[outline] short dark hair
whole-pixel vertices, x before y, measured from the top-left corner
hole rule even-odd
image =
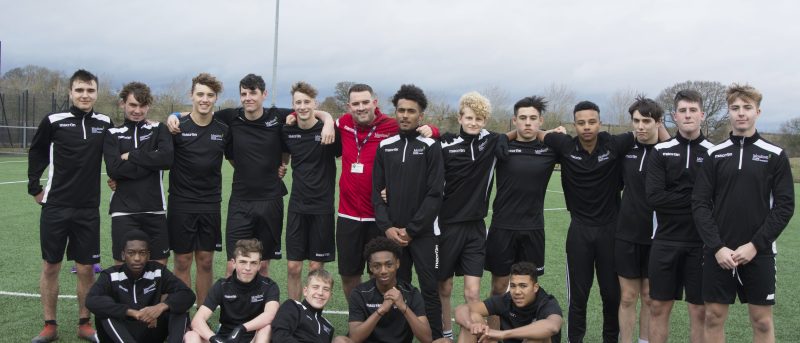
[[[674,98],[673,106],[677,110],[678,102],[681,101],[694,102],[699,104],[701,111],[703,108],[703,98],[701,94],[697,91],[689,89],[685,89],[677,92]]]
[[[262,254],[263,247],[261,242],[257,239],[253,238],[254,239],[242,239],[237,241],[235,245],[234,254],[234,260],[236,256],[246,256],[252,253],[257,253],[263,258],[263,252]]]
[[[402,249],[399,245],[388,238],[384,237],[376,237],[366,244],[364,248],[364,257],[367,262],[371,261],[371,255],[377,252],[386,251],[390,252],[398,259],[400,258],[402,253]]]
[[[208,73],[201,73],[192,79],[192,86],[191,91],[193,92],[197,83],[208,87],[218,95],[222,92],[223,87],[222,83],[215,78],[215,77]]]
[[[589,110],[593,110],[597,112],[598,114],[598,118],[599,120],[600,110],[598,106],[598,105],[590,101],[586,100],[585,100],[576,104],[573,111],[573,119],[575,119],[575,115],[578,111]]]
[[[353,84],[348,91],[348,95],[349,95],[356,92],[361,92],[368,91],[371,95],[375,95],[374,94],[373,88],[366,84]]]
[[[123,87],[119,94],[120,99],[123,103],[127,101],[128,96],[132,94],[135,100],[138,101],[141,106],[147,106],[153,103],[153,99],[150,88],[146,84],[139,82],[130,82]]]
[[[149,247],[149,243],[150,237],[146,233],[138,229],[134,229],[127,232],[123,237],[123,250],[127,246],[128,241],[144,241]]]
[[[259,90],[264,93],[266,89],[266,85],[264,80],[261,76],[250,73],[245,76],[241,80],[239,84],[241,90],[241,88],[252,90]]]
[[[427,104],[427,99],[422,89],[418,87],[413,84],[403,84],[397,92],[392,99],[392,103],[396,108],[400,99],[404,99],[416,102],[420,106],[421,111],[425,111]]]
[[[630,106],[628,110],[629,114],[633,117],[634,112],[638,111],[642,116],[651,118],[656,122],[660,121],[664,113],[663,109],[657,102],[652,99],[648,98],[643,95],[638,95],[635,99],[634,103]]]
[[[79,69],[70,77],[69,81],[70,89],[71,89],[74,83],[78,81],[88,82],[95,81],[99,85],[99,81],[97,76],[88,71],[84,69]]]
[[[514,115],[516,116],[520,108],[529,107],[534,107],[540,114],[544,114],[546,110],[548,102],[543,97],[539,96],[529,96],[522,99],[515,103],[514,108]]]
[[[530,276],[533,282],[536,283],[538,282],[537,267],[534,263],[530,262],[519,262],[512,265],[511,268],[510,275],[526,275]]]

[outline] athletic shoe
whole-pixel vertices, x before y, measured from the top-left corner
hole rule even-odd
[[[37,336],[32,339],[31,343],[43,343],[52,342],[58,340],[57,329],[57,325],[45,324],[45,325],[41,332]]]
[[[87,341],[96,343],[99,342],[96,332],[88,322],[87,324],[79,325],[77,334],[78,338],[83,339]]]
[[[93,269],[94,273],[98,273],[102,272],[103,269],[101,264],[99,263],[97,263],[93,265]],[[70,271],[71,273],[76,274],[77,272],[76,266],[74,265],[73,265]]]

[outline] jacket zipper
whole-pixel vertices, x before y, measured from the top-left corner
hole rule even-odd
[[[138,149],[138,124],[139,123],[135,124],[134,139],[134,148],[137,149]]]
[[[739,162],[738,169],[741,170],[742,168],[742,160],[743,150],[744,138],[742,138],[740,142],[740,149]]]
[[[82,123],[83,135],[84,140],[88,139],[87,138],[86,130],[85,125],[85,115],[82,119]]]
[[[639,168],[639,172],[641,172],[643,167],[643,163],[646,158],[647,153],[647,149],[645,147],[643,155],[641,159]]]
[[[405,138],[405,143],[403,152],[402,163],[406,162],[405,161],[406,154],[406,150],[408,143],[408,138]]]
[[[473,162],[475,160],[474,155],[474,146],[475,138],[473,138],[470,144],[471,156]]]
[[[317,321],[318,327],[318,334],[321,334],[321,324],[319,320],[319,314],[317,313],[315,313],[315,320]]]
[[[134,303],[137,304],[138,304],[138,302],[136,294],[136,281],[139,281],[137,280],[133,282],[132,293],[133,293]]]
[[[690,149],[691,143],[687,143],[686,161],[686,169],[689,169],[690,157]]]

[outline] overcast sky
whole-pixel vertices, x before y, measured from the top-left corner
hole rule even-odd
[[[278,105],[289,106],[288,89],[293,81],[305,80],[319,87],[322,97],[332,94],[334,83],[347,80],[372,84],[383,98],[389,96],[403,83],[414,83],[430,93],[454,103],[461,93],[495,86],[506,90],[512,100],[541,92],[551,84],[564,84],[578,93],[579,99],[590,99],[603,106],[615,91],[631,89],[655,98],[661,90],[680,81],[699,80],[751,83],[765,94],[758,128],[773,132],[788,118],[800,116],[795,104],[800,86],[800,1],[554,1],[284,0],[280,5],[278,76]],[[113,81],[114,86],[137,79],[161,90],[176,81],[186,83],[199,72],[210,72],[224,81],[228,97],[234,96],[239,78],[250,72],[263,75],[269,85],[272,75],[275,2],[271,0],[117,1],[22,1],[0,0],[1,73],[30,63],[70,73],[77,68],[85,68]]]

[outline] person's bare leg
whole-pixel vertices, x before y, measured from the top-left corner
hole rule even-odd
[[[690,341],[693,343],[702,343],[704,339],[705,305],[700,305],[688,303],[687,306],[689,316],[690,332]]]
[[[269,277],[269,272],[270,260],[262,260],[260,266],[259,272],[262,276],[267,277]]]
[[[309,261],[309,272],[321,269],[324,267],[324,262],[313,261]]]
[[[668,301],[652,300],[650,310],[649,333],[649,343],[662,343],[667,341],[669,334],[669,321],[670,315],[674,302],[673,300]]]
[[[641,305],[639,316],[639,339],[645,341],[649,341],[649,328],[651,299],[649,295],[649,278],[644,278],[646,279],[642,279],[640,299]]]
[[[257,330],[255,335],[252,341],[254,343],[266,343],[270,342],[271,334],[271,325],[267,325],[267,326],[261,329]]]
[[[231,276],[234,269],[234,261],[233,259],[229,259],[227,262],[226,267],[226,278]]]
[[[451,306],[451,297],[453,285],[453,278],[451,277],[446,280],[439,282],[438,290],[441,304],[442,308],[442,326],[443,332],[452,331]]]
[[[43,311],[44,320],[56,320],[57,302],[59,291],[59,281],[58,277],[61,267],[61,262],[51,264],[43,260],[39,285],[41,300]]]
[[[84,264],[76,263],[77,277],[78,280],[76,290],[79,307],[79,318],[88,318],[90,314],[89,310],[86,308],[85,303],[86,296],[94,281],[94,275],[93,264]]]
[[[758,305],[748,304],[748,308],[750,320],[753,332],[753,342],[760,343],[775,343],[775,338],[772,305]]]
[[[468,303],[481,301],[480,294],[480,277],[464,275],[464,297],[466,302]]]
[[[729,305],[727,304],[712,303],[706,302],[705,305],[704,334],[704,343],[724,343],[725,341],[724,325],[728,315]]]
[[[213,279],[213,261],[214,251],[195,251],[196,271],[195,289],[197,296],[197,303],[202,305],[212,285]]]
[[[348,303],[349,305],[350,295],[354,288],[358,286],[361,282],[361,275],[351,276],[347,276],[341,275],[342,283],[342,287]]]
[[[191,267],[193,260],[193,254],[191,253],[181,254],[175,253],[173,273],[182,281],[188,286],[192,286],[191,277]]]
[[[492,286],[491,294],[492,296],[504,294],[508,289],[510,277],[509,275],[503,276],[492,274],[491,282]],[[488,325],[493,329],[500,329],[500,321],[498,316],[491,316],[487,318]]]
[[[303,267],[303,261],[293,261],[289,260],[291,261],[287,261],[287,290],[289,298],[300,301],[301,291],[301,275]]]
[[[636,316],[636,306],[640,295],[641,279],[634,279],[618,276],[621,296],[618,314],[619,328],[619,338],[621,342],[631,342],[634,335],[635,322]],[[644,307],[641,311],[644,312]]]

